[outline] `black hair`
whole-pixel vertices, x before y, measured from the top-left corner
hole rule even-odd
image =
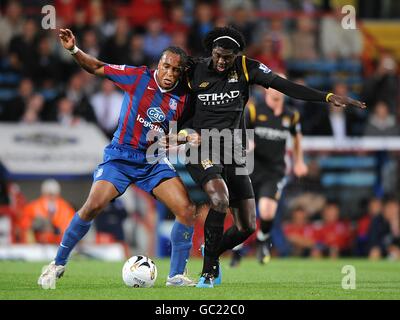
[[[181,59],[181,64],[183,67],[186,66],[188,59],[188,57],[186,53],[182,48],[175,46],[169,46],[162,51],[161,58],[166,52],[170,52],[179,55]]]
[[[225,49],[230,49],[237,53],[244,50],[246,45],[243,34],[237,30],[232,27],[217,27],[208,33],[205,38],[203,43],[205,48],[208,53],[211,53],[212,49],[217,46],[221,47]]]

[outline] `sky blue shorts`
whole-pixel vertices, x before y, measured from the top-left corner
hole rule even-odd
[[[119,193],[123,194],[130,184],[134,184],[141,189],[151,194],[153,189],[159,185],[163,181],[178,176],[175,169],[166,157],[160,157],[160,160],[153,163],[147,161],[145,152],[140,151],[121,145],[112,143],[105,148],[104,153],[103,162],[99,164],[93,175],[94,182],[102,180],[108,181],[114,185]]]

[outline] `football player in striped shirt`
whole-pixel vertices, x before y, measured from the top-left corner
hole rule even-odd
[[[190,199],[183,183],[174,168],[165,156],[157,154],[150,158],[145,154],[153,142],[148,139],[150,134],[169,132],[169,122],[181,119],[187,102],[186,85],[183,81],[179,81],[187,61],[186,53],[178,47],[169,47],[163,51],[156,70],[151,70],[144,66],[138,67],[106,64],[87,54],[76,47],[74,34],[68,29],[60,29],[59,37],[64,48],[70,51],[76,61],[83,69],[95,75],[107,77],[124,91],[124,99],[121,108],[118,127],[110,144],[105,148],[103,161],[94,172],[94,181],[88,197],[82,208],[78,210],[64,234],[54,261],[46,267],[38,280],[38,284],[44,288],[55,288],[55,282],[63,275],[68,258],[72,250],[88,231],[94,218],[105,208],[108,203],[125,192],[129,185],[133,184],[147,192],[163,203],[175,214],[176,218],[171,234],[172,249],[170,271],[166,284],[168,286],[194,286],[196,283],[189,279],[184,272],[192,245],[193,227],[196,208]]]

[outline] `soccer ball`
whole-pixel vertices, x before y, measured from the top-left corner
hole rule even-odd
[[[142,255],[133,256],[125,262],[122,271],[122,277],[124,282],[127,286],[137,288],[141,287],[145,288],[152,287],[156,281],[157,275],[157,269],[155,263],[151,259],[147,257]]]

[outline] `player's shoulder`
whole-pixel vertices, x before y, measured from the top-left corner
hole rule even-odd
[[[269,74],[273,75],[274,74],[270,68],[266,65],[258,60],[249,57],[244,55],[241,55],[236,58],[240,61],[240,62],[243,67],[243,68],[247,69],[249,73],[260,72],[264,73],[265,74]]]
[[[293,123],[297,123],[300,119],[300,115],[299,111],[295,108],[287,105],[285,103],[284,107],[284,111],[283,114],[290,117],[291,118]]]
[[[106,66],[109,70],[110,72],[115,71],[122,71],[127,73],[128,74],[135,74],[146,73],[150,74],[150,69],[146,66],[135,66],[127,65],[123,64],[123,65],[110,64],[106,64]]]

